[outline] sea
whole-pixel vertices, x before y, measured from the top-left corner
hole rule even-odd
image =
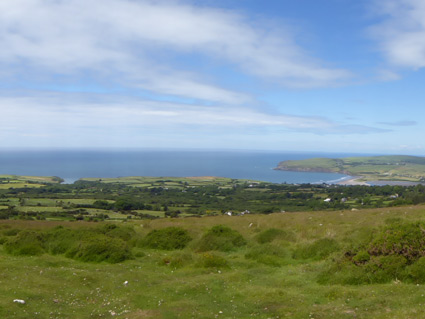
[[[102,178],[132,176],[179,177],[206,176],[215,176],[266,182],[295,184],[300,183],[335,183],[351,178],[347,175],[330,173],[296,172],[274,170],[279,162],[287,160],[297,160],[318,157],[327,157],[331,158],[353,156],[359,156],[359,154],[331,153],[245,151],[153,150],[13,150],[2,150],[0,154],[0,174],[7,174],[31,176],[58,176],[64,179],[66,183],[73,183],[82,177],[97,177]]]

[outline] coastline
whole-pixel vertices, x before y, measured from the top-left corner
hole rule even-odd
[[[359,180],[363,177],[359,176],[354,176],[356,177],[351,177],[350,179],[344,180],[337,183],[339,185],[344,185],[351,186],[355,185],[370,186],[367,182],[361,181]]]

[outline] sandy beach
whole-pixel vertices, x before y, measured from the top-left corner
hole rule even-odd
[[[342,185],[357,185],[370,186],[370,185],[363,181],[361,181],[359,180],[363,177],[352,177],[351,179],[345,180],[337,183],[337,184]]]

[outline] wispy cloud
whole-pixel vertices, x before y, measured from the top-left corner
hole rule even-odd
[[[418,124],[416,121],[408,120],[400,120],[402,121],[390,122],[378,122],[378,124],[379,124],[390,126],[414,126]]]
[[[120,97],[106,97],[80,95],[76,94],[54,93],[55,94],[14,97],[0,97],[0,106],[2,113],[0,120],[0,138],[3,144],[13,136],[12,140],[20,136],[35,136],[44,137],[56,146],[65,140],[85,140],[85,143],[94,141],[93,136],[102,134],[105,141],[110,139],[121,140],[122,145],[126,145],[126,140],[130,135],[134,138],[144,136],[147,132],[151,134],[159,132],[170,134],[174,131],[191,132],[196,135],[206,131],[226,132],[230,137],[234,132],[269,129],[276,132],[300,132],[316,134],[329,134],[346,135],[384,132],[385,130],[359,125],[345,125],[320,117],[306,117],[287,114],[270,114],[257,110],[236,106],[202,107],[195,105],[180,104],[167,102],[143,101]]]
[[[380,49],[384,54],[389,62],[393,65],[415,69],[421,68],[425,66],[425,2],[422,0],[387,0],[385,1],[376,1],[376,11],[384,18],[381,22],[371,28],[372,35],[380,42]]]
[[[347,70],[327,67],[304,52],[285,28],[255,26],[246,16],[235,12],[208,7],[198,7],[182,1],[80,0],[56,1],[32,0],[2,0],[0,4],[0,65],[3,70],[3,76],[24,76],[29,80],[50,79],[61,74],[69,77],[82,75],[100,78],[103,82],[116,83],[126,86],[148,90],[159,93],[224,103],[241,104],[253,99],[249,94],[222,88],[217,80],[200,74],[184,60],[198,56],[208,59],[209,63],[225,64],[248,75],[286,85],[307,87],[332,85],[351,76]]]

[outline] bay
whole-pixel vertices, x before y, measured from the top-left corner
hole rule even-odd
[[[282,183],[333,183],[350,178],[346,175],[329,173],[297,172],[279,171],[273,170],[280,161],[304,159],[316,157],[338,157],[353,156],[353,154],[331,153],[310,153],[247,151],[197,151],[175,150],[103,151],[79,150],[54,150],[12,151],[0,151],[0,174],[7,174],[37,176],[58,176],[64,178],[66,183],[71,183],[83,177],[99,177],[146,176],[169,177],[214,176]]]

